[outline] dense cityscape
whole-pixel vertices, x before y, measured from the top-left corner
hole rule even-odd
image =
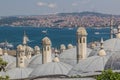
[[[103,27],[110,26],[110,20],[113,19],[114,21],[114,25],[119,25],[120,21],[120,16],[118,15],[105,14],[93,12],[82,12],[80,13],[63,13],[55,14],[43,15],[39,15],[23,16],[17,16],[1,17],[0,20],[0,26],[26,26],[41,27],[76,27],[81,25],[87,27]]]

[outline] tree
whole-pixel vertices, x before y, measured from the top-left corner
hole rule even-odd
[[[120,80],[120,74],[116,72],[113,72],[113,71],[109,69],[110,70],[107,70],[103,71],[101,75],[96,76],[96,79],[99,80]]]
[[[1,70],[5,71],[5,68],[8,63],[5,61],[4,62],[2,58],[0,58],[0,71],[3,71]]]
[[[3,71],[5,72],[5,68],[8,63],[5,61],[4,62],[2,58],[0,58],[0,72]],[[9,80],[9,76],[5,75],[7,76],[0,76],[0,80]]]

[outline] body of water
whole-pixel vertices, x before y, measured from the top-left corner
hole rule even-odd
[[[45,36],[46,38],[46,36],[50,38],[52,43],[52,47],[60,48],[59,47],[61,44],[65,44],[67,46],[69,44],[70,44],[76,45],[76,32],[77,28],[72,28],[74,29],[68,28],[42,28],[26,27],[0,27],[0,42],[3,42],[7,40],[8,42],[13,44],[15,49],[18,44],[22,44],[23,37],[24,31],[26,32],[27,36],[28,36],[30,41],[29,40],[28,45],[32,47],[37,46],[35,45],[41,46],[41,41]],[[87,41],[88,43],[94,41],[100,41],[101,37],[105,38],[103,39],[105,40],[110,38],[109,34],[110,30],[109,28],[96,29],[94,28],[87,28],[88,35],[87,37]],[[43,31],[47,31],[47,33],[43,33]]]

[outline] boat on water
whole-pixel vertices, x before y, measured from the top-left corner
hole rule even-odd
[[[93,33],[96,34],[97,34],[97,35],[101,33],[97,32]]]
[[[73,28],[68,28],[69,30],[73,30]]]
[[[47,30],[43,30],[42,33],[46,34],[47,32]]]

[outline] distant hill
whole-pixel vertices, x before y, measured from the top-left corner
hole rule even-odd
[[[62,16],[71,15],[76,16],[74,15],[83,16],[88,16],[86,15],[92,16],[96,16],[103,17],[116,16],[114,17],[119,16],[120,18],[120,15],[105,14],[104,13],[92,12],[86,11],[84,12],[79,12],[81,13],[76,12],[70,13],[59,13],[56,15]]]
[[[4,17],[0,18],[0,26],[26,26],[41,27],[76,27],[82,25],[88,27],[104,27],[112,25],[110,24],[110,20],[113,19],[114,22],[113,25],[116,26],[120,25],[120,15],[104,14],[105,13],[91,12],[85,11],[87,12],[83,12],[77,13],[79,12],[67,13],[60,13],[56,14],[42,15],[38,15],[34,16],[36,15],[32,16],[34,15],[28,16],[14,16]]]

